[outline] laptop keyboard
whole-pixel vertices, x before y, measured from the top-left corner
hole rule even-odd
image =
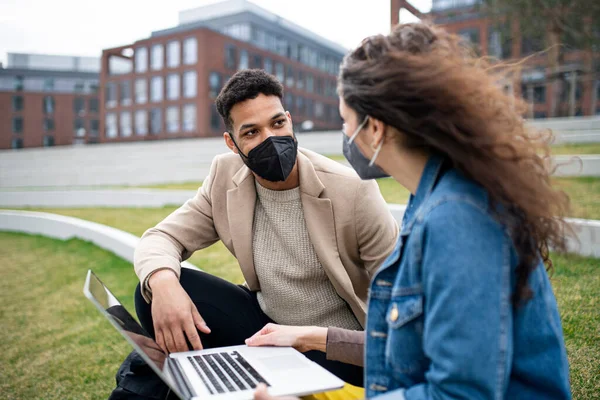
[[[270,384],[236,351],[228,353],[224,352],[199,355],[187,357],[211,394],[217,394],[248,390],[256,388],[258,383],[265,383],[268,387]]]

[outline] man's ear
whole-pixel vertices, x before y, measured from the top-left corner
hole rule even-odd
[[[234,152],[236,154],[238,154],[238,150],[236,146],[235,146],[232,138],[229,132],[224,132],[223,135],[223,137],[228,148]]]

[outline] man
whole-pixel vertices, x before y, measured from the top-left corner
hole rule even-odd
[[[232,152],[215,157],[208,176],[196,196],[144,234],[135,252],[135,269],[141,283],[136,292],[136,309],[141,322],[166,352],[187,351],[190,344],[194,349],[241,344],[269,322],[363,330],[369,279],[394,247],[398,233],[397,224],[388,210],[375,181],[363,181],[349,168],[308,150],[298,149],[290,115],[282,106],[283,87],[275,78],[262,70],[242,70],[230,79],[216,100],[218,110],[226,124],[225,142]],[[203,272],[180,268],[180,263],[195,251],[209,246],[220,239],[237,259],[246,281],[245,285],[238,286]],[[362,384],[362,368],[326,359],[319,351],[306,355],[354,386]]]

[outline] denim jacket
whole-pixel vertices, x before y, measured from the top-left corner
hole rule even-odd
[[[534,295],[528,302],[515,308],[510,300],[516,281],[517,256],[507,231],[492,215],[485,190],[456,170],[448,167],[441,157],[433,156],[428,161],[415,195],[411,197],[403,219],[401,234],[394,250],[375,275],[371,281],[366,330],[365,389],[368,398],[388,399],[570,399],[569,369],[558,309],[543,262],[531,273],[528,284]]]

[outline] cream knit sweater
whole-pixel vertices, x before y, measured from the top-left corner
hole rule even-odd
[[[313,325],[325,327],[331,326],[358,330],[362,329],[354,315],[343,299],[338,296],[319,261],[311,242],[305,223],[299,188],[283,191],[275,191],[264,188],[256,181],[257,198],[254,215],[253,236],[253,255],[255,268],[261,289],[257,296],[259,304],[265,314],[279,324],[294,325]]]

